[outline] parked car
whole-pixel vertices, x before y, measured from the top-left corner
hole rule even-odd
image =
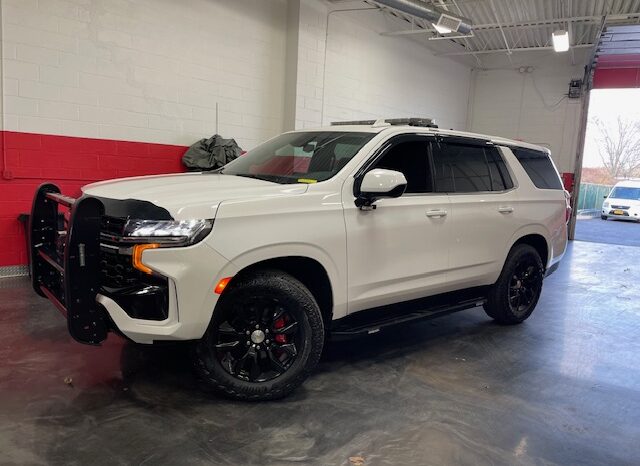
[[[193,340],[193,360],[201,377],[218,392],[237,399],[274,399],[286,395],[302,383],[318,363],[327,335],[367,335],[397,323],[435,317],[481,305],[499,324],[518,324],[530,316],[539,299],[544,277],[556,269],[567,245],[568,200],[548,149],[526,143],[482,135],[438,129],[429,119],[405,119],[356,122],[319,129],[288,132],[273,138],[215,172],[148,176],[99,182],[84,187],[81,199],[65,197],[55,185],[43,184],[35,196],[31,218],[31,266],[35,291],[51,300],[67,317],[70,334],[81,343],[100,344],[112,330],[137,343],[149,344],[167,340]],[[54,224],[59,204],[72,210],[67,231],[60,231]]]
[[[602,207],[601,219],[606,220],[610,218],[640,222],[640,181],[632,180],[625,180],[617,183],[611,191],[609,195],[605,196],[605,200]]]

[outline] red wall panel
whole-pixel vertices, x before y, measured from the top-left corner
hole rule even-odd
[[[79,195],[81,186],[95,181],[123,177],[180,172],[185,171],[180,159],[187,147],[182,146],[37,134],[4,131],[0,133],[1,156],[0,161],[0,241],[0,266],[27,264],[28,260],[23,229],[17,218],[20,213],[30,212],[32,198],[38,186],[44,182],[53,182],[59,185],[63,193],[74,197]]]

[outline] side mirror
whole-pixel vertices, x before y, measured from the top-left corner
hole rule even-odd
[[[407,185],[407,180],[402,172],[384,169],[374,169],[365,174],[360,185],[359,191],[354,204],[359,208],[365,210],[370,210],[375,209],[374,203],[381,198],[395,198],[399,197],[405,192]]]

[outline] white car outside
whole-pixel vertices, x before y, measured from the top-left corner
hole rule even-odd
[[[440,129],[421,120],[407,120],[404,125],[392,120],[289,132],[267,141],[216,172],[152,176],[106,181],[85,186],[80,201],[65,199],[53,185],[43,185],[33,205],[32,233],[32,258],[35,290],[85,325],[75,327],[70,316],[69,330],[78,341],[97,344],[113,330],[140,344],[171,340],[195,340],[194,358],[200,374],[215,390],[238,399],[274,399],[288,394],[307,377],[319,359],[326,335],[370,334],[393,324],[483,305],[490,318],[512,325],[528,318],[539,299],[543,277],[557,268],[567,246],[568,199],[547,149],[517,141]],[[72,206],[72,225],[64,247],[80,253],[58,251],[65,259],[51,259],[53,241],[39,225],[46,224],[46,205],[51,200]],[[77,245],[72,235],[81,236],[82,207],[99,212],[102,223],[93,225],[100,262],[83,275],[84,291],[75,286],[72,270],[91,267],[91,232]],[[50,260],[59,264],[61,279],[51,281]]]
[[[613,219],[627,220],[640,222],[640,181],[634,180],[625,180],[617,183],[613,188],[603,203],[601,216],[602,220]]]

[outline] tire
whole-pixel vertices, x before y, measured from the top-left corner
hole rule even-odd
[[[218,394],[237,400],[272,400],[287,396],[309,376],[319,361],[324,343],[324,327],[321,312],[315,298],[302,283],[290,275],[278,270],[263,270],[246,277],[237,277],[222,294],[209,326],[202,339],[195,343],[193,354],[195,368],[202,380]]]
[[[499,278],[489,291],[486,302],[484,306],[485,312],[499,324],[508,325],[519,324],[528,318],[535,308],[540,296],[544,274],[544,270],[541,258],[536,249],[529,245],[519,244],[511,249]]]
[[[605,215],[601,215],[601,220],[605,220],[605,221],[609,218]]]

